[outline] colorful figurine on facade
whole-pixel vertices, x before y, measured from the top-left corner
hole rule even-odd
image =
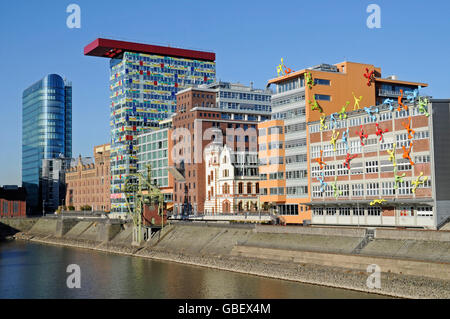
[[[343,194],[344,193],[340,190],[339,189],[337,185],[337,176],[335,176],[335,180],[333,184],[332,185],[333,193],[336,200],[338,197],[339,196]]]
[[[419,90],[421,87],[422,86],[418,86],[418,88],[413,90],[414,91],[406,91],[405,93],[405,97],[406,97],[408,102],[410,103],[414,103],[417,98],[418,98],[419,94]]]
[[[350,171],[350,161],[358,156],[356,155],[358,154],[351,155],[348,153],[347,152],[346,158],[343,164],[345,168],[346,166]]]
[[[403,177],[407,176],[406,175],[406,173],[401,174],[403,175],[398,175],[397,172],[397,168],[394,168],[394,176],[395,184],[394,188],[397,189],[398,189],[399,184],[404,182]]]
[[[346,150],[347,154],[349,149],[348,140],[349,132],[349,128],[347,128],[343,133],[342,140],[345,146]]]
[[[305,75],[305,82],[307,86],[308,84],[309,89],[313,89],[312,88],[315,84],[313,77],[311,72],[306,72]]]
[[[402,102],[403,98],[403,91],[404,90],[400,89],[400,93],[401,93],[398,97],[398,106],[397,111],[401,111],[401,110],[403,106],[403,109],[407,111],[408,110],[408,106]]]
[[[422,180],[422,178],[424,174],[422,171],[418,177],[417,177],[415,181],[412,181],[413,188],[412,189],[412,193],[415,193],[417,188],[420,186],[418,185],[424,185],[424,184],[428,179],[428,177],[424,177]]]
[[[403,151],[403,157],[404,159],[408,159],[411,165],[414,166],[415,164],[412,160],[410,154],[411,150],[413,146],[413,143],[411,142],[407,150],[404,145],[402,145]]]
[[[379,111],[378,107],[372,106],[368,107],[364,107],[364,111],[371,117],[373,121],[376,121],[376,118],[375,113],[379,113]]]
[[[323,168],[323,167],[327,165],[323,160],[322,158],[323,154],[323,150],[320,150],[320,157],[313,159],[319,164],[321,171]]]
[[[375,81],[374,70],[373,70],[369,72],[369,70],[370,69],[366,68],[366,74],[365,72],[364,76],[367,80],[367,86],[371,86],[371,83]]]
[[[326,124],[325,123],[326,118],[326,114],[322,113],[321,117],[320,118],[320,130],[326,130],[327,128]]]
[[[360,140],[361,146],[365,146],[364,145],[363,139],[366,138],[367,140],[368,136],[369,135],[364,133],[363,125],[360,125],[360,130],[355,133],[359,136]]]
[[[338,113],[339,115],[339,119],[342,120],[347,118],[347,115],[346,110],[350,102],[348,100],[346,103],[341,109]]]
[[[419,103],[418,101],[419,109],[418,107],[419,111],[420,112],[428,117],[430,115],[428,111],[428,104],[429,102],[427,98],[423,98],[419,97]]]
[[[409,116],[408,119],[408,124],[407,124],[404,122],[402,122],[402,126],[407,130],[408,134],[408,139],[413,139],[415,132],[412,128],[411,130],[411,116]]]
[[[330,128],[332,129],[337,128],[337,119],[338,113],[334,113],[330,115]]]
[[[383,203],[387,201],[384,199],[376,199],[372,201],[368,204],[371,206],[373,206],[377,204],[381,205]]]
[[[396,149],[396,145],[394,142],[393,147],[393,149],[391,150],[386,150],[389,155],[390,155],[388,159],[390,161],[393,163],[394,169],[396,168],[396,160],[395,153]]]
[[[388,132],[388,129],[386,129],[384,130],[379,127],[379,123],[375,123],[376,129],[375,135],[379,136],[379,141],[381,142],[383,139],[383,134]]]
[[[324,113],[322,108],[318,103],[315,98],[314,96],[313,98],[314,102],[313,102],[309,100],[309,103],[311,107],[312,112],[313,111],[318,110],[320,114],[321,113]]]
[[[388,105],[391,112],[394,110],[394,104],[393,106],[394,101],[395,100],[391,99],[388,98],[384,100],[383,103],[383,104]]]
[[[320,177],[316,177],[317,181],[319,181],[321,185],[320,191],[323,193],[324,192],[326,187],[327,187],[327,183],[325,182],[324,181],[324,177],[325,177],[323,172],[321,172],[321,179]]]
[[[332,143],[334,152],[336,152],[336,142],[339,136],[339,132],[334,130],[333,130],[330,142],[331,145]]]
[[[354,98],[354,105],[353,110],[355,110],[360,109],[360,105],[359,104],[361,101],[363,97],[364,96],[360,96],[358,99],[355,95],[353,91],[352,94]]]

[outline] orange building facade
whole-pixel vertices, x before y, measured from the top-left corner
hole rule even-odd
[[[309,176],[311,171],[310,136],[307,123],[312,122],[324,123],[326,116],[343,114],[348,112],[383,103],[387,99],[395,101],[402,97],[402,92],[411,91],[428,85],[424,83],[403,81],[397,80],[395,76],[381,78],[381,68],[368,64],[349,62],[342,62],[334,65],[324,64],[283,75],[268,81],[268,86],[276,85],[276,92],[272,97],[272,121],[258,124],[259,132],[266,135],[259,135],[260,144],[266,144],[259,152],[260,158],[271,157],[274,149],[268,149],[273,138],[280,138],[282,146],[278,145],[280,154],[284,154],[284,160],[276,166],[262,162],[260,168],[260,173],[265,180],[261,182],[261,187],[265,193],[261,194],[260,203],[271,203],[279,208],[278,213],[286,223],[298,224],[311,221],[311,210],[304,205],[311,201],[311,180]],[[283,133],[278,130],[276,134],[268,134],[272,127],[283,127]],[[297,209],[293,211],[287,204],[299,205]],[[271,194],[270,189],[274,189],[277,194]],[[266,175],[277,172],[277,175]],[[285,190],[280,191],[283,186]]]
[[[74,206],[76,211],[87,205],[91,206],[93,211],[110,211],[110,151],[110,144],[104,144],[94,147],[94,163],[86,163],[80,156],[75,166],[72,167],[66,171],[66,182],[67,186],[66,199],[66,206]]]

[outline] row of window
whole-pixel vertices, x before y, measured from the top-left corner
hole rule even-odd
[[[315,207],[311,210],[314,216],[325,216],[323,215],[332,216],[381,216],[383,211],[381,207],[378,206],[374,207],[334,207],[329,207],[325,208],[319,207]],[[406,206],[396,208],[396,213],[400,216],[404,216],[411,217],[415,215],[415,214],[419,217],[428,217],[433,216],[433,207],[429,206],[418,206],[417,208]]]
[[[411,195],[413,186],[411,181],[405,181],[397,184],[393,181],[387,181],[385,182],[376,182],[349,184],[342,184],[338,185],[338,195],[342,197],[350,197],[350,193],[352,197],[377,196]],[[317,185],[312,187],[312,198],[333,197],[337,194],[336,193],[332,185],[328,184],[324,187]],[[420,184],[417,188],[431,188],[431,180],[429,179],[423,183],[425,184]]]

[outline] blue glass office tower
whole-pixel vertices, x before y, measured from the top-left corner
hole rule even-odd
[[[72,157],[72,88],[71,83],[64,81],[61,76],[55,74],[51,74],[46,76],[23,91],[22,134],[22,185],[27,189],[27,204],[28,214],[41,213],[44,205],[42,191],[42,165],[43,159],[49,159],[63,157],[68,158]]]

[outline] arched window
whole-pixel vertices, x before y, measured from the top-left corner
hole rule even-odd
[[[238,185],[238,193],[241,194],[243,193],[243,184],[241,181]]]
[[[247,194],[251,194],[252,192],[252,184],[251,183],[247,183]]]

